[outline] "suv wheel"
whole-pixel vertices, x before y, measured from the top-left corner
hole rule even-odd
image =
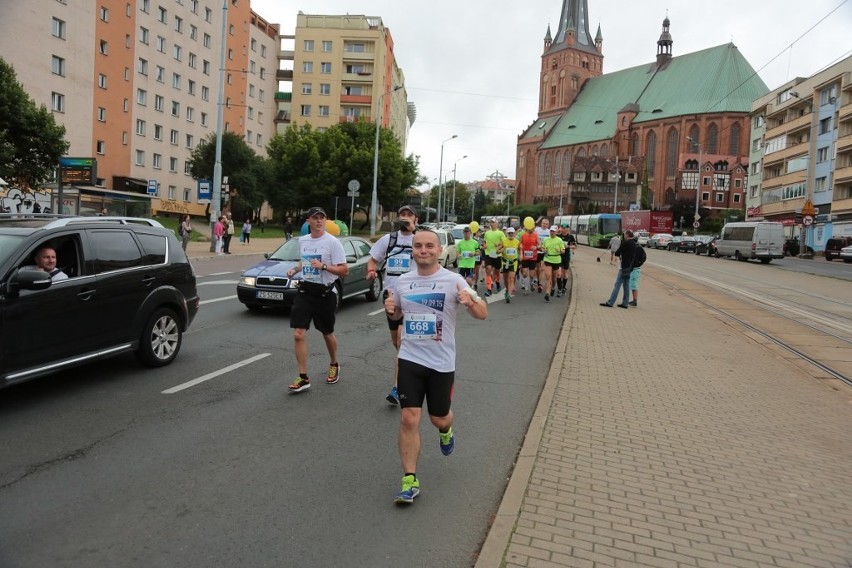
[[[379,277],[375,277],[371,282],[370,287],[366,294],[365,293],[366,300],[372,302],[378,299],[381,292],[382,283]]]
[[[137,358],[144,364],[151,367],[165,366],[173,361],[179,352],[182,341],[182,333],[179,319],[174,311],[168,308],[158,308],[149,318],[145,324],[141,334],[140,343],[136,353]]]

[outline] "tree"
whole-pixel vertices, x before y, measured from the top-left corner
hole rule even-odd
[[[243,138],[234,132],[224,132],[222,136],[222,151],[221,155],[222,175],[228,177],[229,186],[235,200],[231,205],[232,211],[236,207],[235,203],[240,201],[245,208],[252,209],[259,207],[264,198],[264,188],[260,186],[258,177],[262,175],[262,159],[248,146]],[[216,134],[212,133],[206,138],[200,142],[192,152],[190,159],[190,173],[194,179],[213,179],[215,163]]]
[[[39,108],[18,81],[13,67],[0,58],[0,173],[10,184],[24,188],[35,188],[52,178],[61,158],[67,151],[70,145],[65,139],[65,126],[56,123],[53,114],[42,104]]]

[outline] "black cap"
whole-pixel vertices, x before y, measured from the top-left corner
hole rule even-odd
[[[307,216],[309,218],[313,217],[317,215],[321,215],[325,217],[327,217],[327,215],[324,210],[320,207],[312,207],[308,212]]]
[[[408,211],[416,217],[419,217],[417,211],[410,205],[404,205],[399,208],[398,213],[399,214],[400,214],[404,211]]]

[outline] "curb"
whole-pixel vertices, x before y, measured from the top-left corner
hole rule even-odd
[[[506,490],[475,564],[475,568],[496,568],[503,565],[504,557],[522,507],[526,491],[531,477],[554,396],[562,372],[573,317],[577,302],[576,297],[576,267],[572,267],[572,284],[570,305],[564,320],[554,354],[549,373],[510,477]]]

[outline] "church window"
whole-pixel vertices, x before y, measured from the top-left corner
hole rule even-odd
[[[606,144],[602,144],[600,148],[600,154],[599,154],[601,158],[607,158],[608,156],[608,145]]]
[[[669,130],[667,139],[666,152],[666,177],[674,177],[677,169],[678,139],[678,133],[677,129],[673,128]]]
[[[552,182],[552,173],[553,157],[551,153],[547,153],[545,157],[545,161],[543,186],[549,186]]]
[[[631,156],[635,156],[639,154],[639,134],[636,132],[634,132],[631,138],[631,145],[629,153]]]
[[[572,153],[567,150],[563,158],[562,167],[562,180],[568,180],[570,175],[572,158]]]
[[[595,144],[592,148],[591,152],[593,156],[598,156],[598,146],[596,145]]]
[[[718,128],[715,123],[711,123],[708,128],[707,137],[707,147],[705,151],[710,154],[714,154],[718,153]]]
[[[730,130],[729,151],[728,153],[733,156],[739,155],[740,149],[740,126],[738,123],[734,123]]]
[[[649,179],[654,179],[656,164],[656,135],[654,131],[650,131],[646,138],[646,163]]]
[[[694,152],[698,150],[700,141],[700,131],[698,125],[694,124],[690,128],[688,136],[689,140],[686,140],[687,146],[687,151]]]
[[[578,148],[577,156],[578,158],[582,158],[586,156],[586,151],[584,148],[580,148],[579,150]]]
[[[537,176],[538,186],[543,185],[544,167],[544,154],[540,154],[538,157],[537,172]]]

